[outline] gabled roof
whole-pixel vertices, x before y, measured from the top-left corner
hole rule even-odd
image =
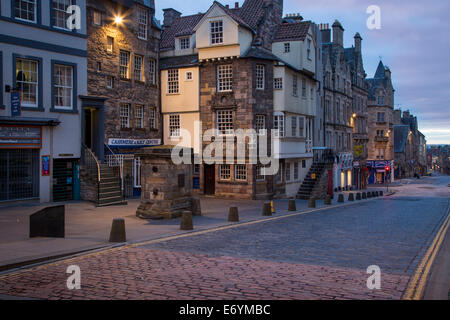
[[[404,152],[405,148],[405,145],[408,138],[409,132],[409,126],[405,125],[394,125],[394,152],[396,153],[400,153]]]
[[[264,0],[246,0],[241,7],[230,9],[215,1],[213,5],[216,4],[222,9],[237,23],[242,26],[245,27],[255,33],[257,32],[260,20],[264,17]],[[175,37],[179,36],[190,35],[194,33],[194,29],[203,17],[204,17],[205,13],[201,13],[194,15],[178,17],[169,28],[165,28],[162,33],[160,48],[162,50],[170,50],[175,48]]]
[[[307,35],[312,22],[306,21],[305,22],[293,23],[282,23],[274,40],[274,42],[291,41],[304,41]]]

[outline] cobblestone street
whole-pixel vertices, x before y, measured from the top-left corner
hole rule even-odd
[[[396,188],[396,195],[359,203],[343,208],[334,208],[262,222],[242,225],[159,241],[153,241],[84,255],[0,276],[0,295],[44,299],[399,299],[403,298],[409,282],[423,256],[448,213],[449,198],[448,177],[436,177],[415,181],[411,180]],[[68,290],[66,286],[66,268],[70,265],[78,265],[81,270],[81,290]],[[369,290],[366,285],[368,275],[365,270],[371,265],[378,265],[381,269],[381,290]]]

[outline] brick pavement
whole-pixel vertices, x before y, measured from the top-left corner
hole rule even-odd
[[[382,274],[382,290],[371,291],[366,288],[367,274],[363,271],[355,269],[288,263],[222,256],[216,257],[200,254],[194,254],[155,249],[137,248],[125,248],[104,253],[74,259],[69,262],[63,262],[47,266],[40,266],[0,279],[0,295],[22,296],[41,299],[220,299],[319,299],[400,299],[408,283],[409,276]],[[79,265],[81,269],[81,290],[67,290],[66,285],[67,275],[64,270],[71,264]]]

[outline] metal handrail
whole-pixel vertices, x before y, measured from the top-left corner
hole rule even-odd
[[[119,167],[119,178],[120,180],[122,197],[124,198],[125,196],[124,192],[124,188],[123,169],[123,162],[113,151],[106,143],[104,145],[115,159],[115,160]]]
[[[101,175],[100,164],[97,158],[93,152],[87,147],[83,144],[85,162],[90,170],[92,171],[92,163],[95,162],[96,168],[97,181],[100,182],[101,180]],[[87,157],[86,152],[87,150],[87,155],[88,153],[90,157]]]

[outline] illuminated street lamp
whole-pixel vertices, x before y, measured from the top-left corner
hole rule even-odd
[[[117,24],[121,24],[123,22],[123,18],[119,16],[115,16],[115,23]]]

